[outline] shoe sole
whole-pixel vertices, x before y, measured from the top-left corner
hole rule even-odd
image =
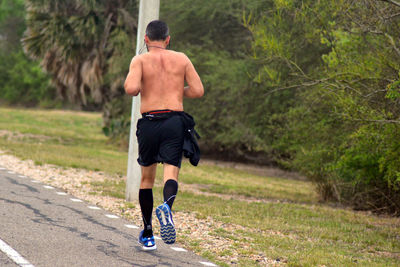
[[[146,251],[150,251],[158,249],[157,248],[157,246],[156,245],[149,247],[144,246],[143,243],[142,243],[138,241],[139,244],[142,245],[142,250]]]
[[[167,244],[171,244],[175,243],[176,235],[175,227],[174,226],[168,219],[168,208],[163,205],[161,205],[157,207],[156,211],[156,215],[160,223],[160,234],[163,241]]]

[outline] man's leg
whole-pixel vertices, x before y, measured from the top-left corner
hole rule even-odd
[[[169,205],[170,209],[172,209],[172,206],[176,196],[178,189],[178,182],[179,168],[173,165],[168,164],[164,163],[164,176],[163,174],[164,180],[164,187],[163,191],[164,201],[165,202]]]
[[[171,208],[177,193],[178,185],[177,181],[179,172],[179,168],[169,164],[164,163],[164,190],[163,188],[164,201],[166,204],[159,205],[156,209],[156,214],[158,219],[160,223],[160,231],[161,237],[164,242],[168,244],[174,244],[176,237],[176,233],[174,224],[172,218]]]
[[[143,237],[149,237],[153,235],[152,228],[152,222],[151,220],[153,208],[153,194],[152,189],[154,184],[156,173],[156,168],[157,164],[156,163],[146,167],[141,167],[142,172],[142,176],[140,188],[139,193],[139,201],[141,209],[144,226]]]

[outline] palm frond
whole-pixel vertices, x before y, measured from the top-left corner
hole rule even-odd
[[[33,58],[41,60],[41,66],[52,75],[54,84],[60,97],[66,98],[70,101],[85,106],[91,101],[97,104],[104,104],[111,96],[116,84],[104,79],[110,68],[109,64],[115,56],[120,57],[115,48],[118,43],[113,40],[114,32],[124,31],[127,35],[132,36],[136,32],[137,24],[135,17],[127,10],[137,10],[136,1],[128,0],[113,1],[89,0],[73,0],[69,1],[53,0],[26,0],[28,29],[27,29],[22,40],[25,53]],[[119,77],[115,77],[118,81],[122,76],[122,71]]]

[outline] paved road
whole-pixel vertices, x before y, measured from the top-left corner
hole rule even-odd
[[[35,266],[191,266],[214,266],[206,260],[188,251],[184,251],[176,244],[172,246],[164,244],[161,240],[156,240],[158,249],[152,252],[144,252],[136,241],[140,230],[129,222],[94,206],[64,193],[58,189],[50,187],[19,174],[10,172],[0,166],[0,247],[4,246],[0,251],[0,266],[30,266],[24,260]],[[12,260],[8,248],[4,249],[7,245],[18,254],[16,258],[22,260],[17,264]]]

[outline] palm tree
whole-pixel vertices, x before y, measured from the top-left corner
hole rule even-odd
[[[114,98],[123,94],[123,78],[128,68],[130,58],[133,54],[133,40],[137,30],[137,1],[131,0],[27,0],[27,28],[22,41],[25,53],[31,57],[40,60],[43,69],[51,74],[53,83],[57,89],[57,95],[62,99],[78,104],[84,109],[98,109],[103,107]]]

